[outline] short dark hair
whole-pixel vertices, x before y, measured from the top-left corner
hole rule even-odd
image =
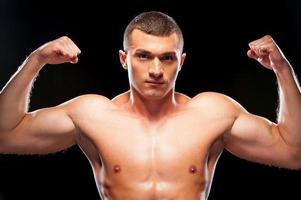
[[[174,33],[176,33],[179,38],[180,46],[181,50],[183,50],[184,42],[183,35],[181,30],[178,25],[173,18],[161,12],[155,11],[151,11],[147,12],[144,12],[136,16],[127,26],[124,33],[123,42],[123,47],[126,52],[130,43],[130,37],[133,30],[137,29],[151,35],[160,36],[168,36]]]

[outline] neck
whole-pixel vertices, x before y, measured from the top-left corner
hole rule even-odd
[[[175,94],[174,89],[170,90],[163,98],[159,99],[148,99],[139,94],[138,92],[133,89],[131,89],[129,102],[134,112],[147,119],[150,121],[157,121],[168,114],[172,112],[173,112],[176,107],[177,103],[175,98]]]

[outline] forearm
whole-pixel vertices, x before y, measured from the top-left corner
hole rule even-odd
[[[288,67],[280,72],[276,72],[279,90],[279,97],[280,101],[279,103],[278,124],[279,130],[283,138],[287,144],[299,147],[301,148],[301,93],[299,84],[293,70],[291,66],[288,65]]]
[[[0,93],[0,131],[5,131],[10,130],[17,126],[20,121],[22,120],[28,109],[29,99],[30,93],[34,80],[42,66],[43,65],[39,63],[35,51],[27,58],[8,82],[4,87]]]

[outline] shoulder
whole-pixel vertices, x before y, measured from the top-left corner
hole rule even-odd
[[[191,99],[191,102],[197,104],[206,103],[207,105],[219,103],[217,104],[227,104],[235,106],[240,104],[232,98],[224,94],[215,92],[202,92],[204,93],[200,93]]]
[[[64,107],[68,110],[78,111],[79,110],[101,109],[106,109],[113,108],[114,106],[114,105],[111,101],[111,100],[106,97],[101,95],[91,94],[86,94],[74,98],[60,105],[60,106]]]
[[[190,97],[185,94],[179,92],[175,92],[175,94],[176,102],[180,104],[184,104],[188,103],[191,99]]]
[[[104,96],[95,94],[84,94],[86,95],[82,95],[74,98],[64,103],[67,104],[79,104],[92,103],[103,104],[107,103],[111,103],[111,100]]]
[[[211,111],[232,113],[234,114],[240,112],[245,109],[239,104],[239,103],[232,98],[224,94],[219,93],[215,92],[204,92],[199,94],[192,98],[189,104],[189,106],[196,108],[203,108]]]

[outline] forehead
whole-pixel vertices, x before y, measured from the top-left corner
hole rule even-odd
[[[155,54],[158,54],[166,52],[177,52],[179,49],[179,39],[176,33],[174,33],[168,36],[156,36],[145,33],[139,30],[136,29],[131,33],[129,50],[133,51],[133,52],[137,49],[142,49],[151,52]]]

